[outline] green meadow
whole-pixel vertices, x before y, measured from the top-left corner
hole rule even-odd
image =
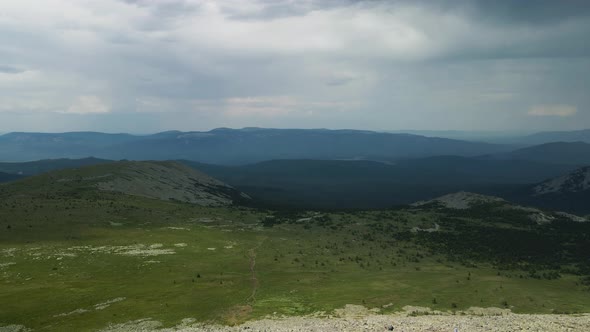
[[[540,231],[533,225],[508,222],[520,216],[508,213],[506,220],[488,219],[486,211],[472,211],[471,215],[449,216],[449,211],[431,208],[341,212],[275,211],[237,207],[209,208],[111,193],[89,192],[74,196],[48,196],[40,192],[28,195],[4,195],[0,211],[0,325],[17,324],[37,330],[95,330],[114,324],[149,317],[170,326],[188,318],[231,325],[269,315],[301,315],[322,312],[326,315],[348,304],[357,304],[387,312],[397,311],[408,305],[423,306],[445,311],[463,310],[473,306],[507,308],[520,313],[570,313],[590,311],[589,291],[584,276],[584,260],[558,240],[546,240],[543,236],[553,230]],[[541,260],[518,246],[506,249],[504,243],[487,243],[485,238],[494,234],[509,239],[515,231],[532,235],[530,246],[548,246],[550,250],[565,250],[569,256],[556,265],[554,261]],[[580,232],[575,224],[562,232]],[[439,230],[431,232],[421,231],[439,225]],[[461,238],[473,249],[463,249]],[[504,255],[503,250],[514,250],[515,255]],[[588,244],[580,239],[581,250]]]

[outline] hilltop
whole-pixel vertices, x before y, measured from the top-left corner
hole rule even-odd
[[[230,186],[203,173],[178,163],[172,162],[140,162],[122,161],[82,167],[80,168],[55,171],[32,177],[0,187],[0,193],[48,193],[67,195],[82,195],[86,193],[95,194],[96,191],[115,192],[163,200],[173,200],[207,206],[218,206],[229,205],[236,201],[242,201],[249,200],[249,197]]]

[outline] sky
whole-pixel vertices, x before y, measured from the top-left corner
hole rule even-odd
[[[23,131],[59,132],[84,131],[147,133],[169,130],[206,130],[218,127],[339,128],[382,130],[576,130],[590,127],[590,1],[414,0],[387,1],[373,0],[42,0],[1,0],[0,5],[0,132]]]

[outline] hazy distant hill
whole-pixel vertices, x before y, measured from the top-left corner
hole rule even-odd
[[[531,144],[542,144],[552,142],[583,142],[590,143],[590,129],[584,129],[586,130],[568,131],[561,131],[541,132],[519,138],[518,141],[522,143]]]
[[[74,168],[105,163],[111,162],[113,161],[89,157],[91,158],[73,159],[49,159],[27,162],[0,162],[0,172],[15,174],[26,176],[34,175],[50,171],[62,169]]]
[[[432,137],[436,137],[470,141],[494,143],[501,144],[512,144],[516,146],[523,146],[523,143],[519,141],[526,133],[519,131],[472,131],[450,130],[401,130],[397,131],[385,131],[391,133],[402,133]]]
[[[554,143],[548,143],[525,148],[494,156],[493,158],[523,160],[534,161],[546,163],[567,164],[580,166],[590,164],[590,144],[582,142],[556,142]]]
[[[391,133],[403,133],[427,136],[430,137],[437,137],[471,141],[485,142],[499,144],[508,144],[522,147],[542,144],[554,142],[583,142],[590,143],[590,129],[567,131],[552,131],[532,133],[527,133],[520,131],[469,131],[447,130],[411,130],[387,131]]]
[[[224,166],[203,164],[183,161],[189,165],[236,187],[263,201],[281,205],[321,207],[340,207],[359,208],[386,207],[398,204],[407,204],[412,202],[462,190],[496,193],[509,192],[524,185],[536,183],[572,170],[571,166],[515,160],[483,160],[475,158],[444,156],[406,160],[392,163],[365,161],[311,160],[277,160],[242,166]]]
[[[100,152],[105,152],[112,151],[111,146],[122,143],[140,139],[142,137],[125,134],[111,134],[92,132],[77,132],[59,133],[55,134],[51,133],[31,133],[15,132],[0,136],[0,161],[30,161],[42,159],[73,158],[84,158],[90,156],[95,156]]]
[[[219,164],[244,164],[276,159],[357,159],[388,160],[439,155],[448,155],[471,156],[509,151],[511,147],[507,146],[404,134],[394,134],[352,130],[327,130],[271,129],[249,128],[237,130],[220,128],[207,132],[183,132],[173,131],[144,136],[135,136],[124,134],[78,133],[52,134],[13,133],[0,136],[0,157],[6,161],[21,161],[52,158],[79,158],[91,156],[108,159],[160,160],[183,159]]]

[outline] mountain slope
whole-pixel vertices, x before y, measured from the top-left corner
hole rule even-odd
[[[186,166],[173,162],[116,162],[111,163],[51,172],[29,178],[0,187],[2,194],[8,195],[12,193],[36,195],[55,195],[69,197],[83,197],[88,194],[92,197],[101,192],[114,192],[163,200],[181,201],[206,206],[222,206],[249,200],[248,196],[221,182]]]

